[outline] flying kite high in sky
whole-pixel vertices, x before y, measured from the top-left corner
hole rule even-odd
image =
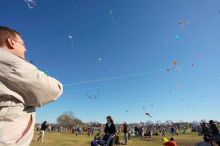
[[[173,65],[175,65],[176,67],[177,63],[176,61],[175,61],[173,61]]]
[[[181,69],[176,60],[175,59],[172,63],[173,68],[179,70],[177,71],[181,71]]]
[[[185,24],[188,25],[190,24],[190,21],[188,19],[187,21],[183,20],[179,20],[178,23],[179,27],[184,31],[185,31]]]
[[[31,9],[34,9],[32,8],[36,5],[36,1],[32,0],[25,0],[25,2],[29,5],[27,6]]]
[[[112,19],[113,23],[114,24],[115,24],[115,20],[113,14],[112,15],[112,10],[109,10],[109,13]]]
[[[92,96],[88,95],[85,95],[90,99],[96,99],[98,97],[96,95]]]
[[[183,20],[179,20],[178,23],[180,27],[184,27],[184,23]]]
[[[151,113],[145,113],[146,115],[152,118],[153,117],[149,114]]]
[[[169,68],[165,70],[168,72],[171,70]]]
[[[98,61],[102,61],[102,58],[98,58]]]
[[[72,37],[73,39],[72,35],[69,35],[68,37],[71,43],[72,49],[74,45],[73,42]]]

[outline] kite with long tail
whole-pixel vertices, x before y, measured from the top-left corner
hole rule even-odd
[[[31,9],[34,9],[32,8],[36,5],[36,1],[32,0],[25,0],[25,2],[29,5],[27,6]]]

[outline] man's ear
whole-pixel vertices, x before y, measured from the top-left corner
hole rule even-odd
[[[7,45],[10,50],[11,48],[11,50],[15,48],[15,44],[16,45],[14,40],[12,38],[8,38],[6,44],[7,42],[6,46]]]

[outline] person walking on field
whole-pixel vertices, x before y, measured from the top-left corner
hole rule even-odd
[[[44,140],[45,130],[48,128],[47,121],[44,121],[42,125],[41,124],[40,135],[39,137],[38,140],[39,141],[43,142]]]
[[[126,122],[124,122],[123,126],[123,130],[125,142],[125,145],[129,144],[128,143],[128,127]]]

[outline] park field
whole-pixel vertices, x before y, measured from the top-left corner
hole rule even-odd
[[[37,141],[38,134],[39,133],[35,132],[33,140],[30,146],[90,146],[90,143],[93,138],[93,136],[81,135],[77,136],[70,134],[49,133],[45,133],[45,135],[44,142],[42,143]],[[131,146],[162,146],[161,139],[161,137],[159,136],[153,136],[152,139],[142,138],[131,137],[130,141],[128,145]],[[201,141],[202,139],[202,137],[197,136],[197,133],[189,133],[186,135],[182,135],[176,136],[174,137],[176,142],[177,142],[177,146],[194,146],[194,144]],[[121,134],[120,137],[120,141],[123,142],[123,139]],[[171,137],[168,134],[167,138]]]

